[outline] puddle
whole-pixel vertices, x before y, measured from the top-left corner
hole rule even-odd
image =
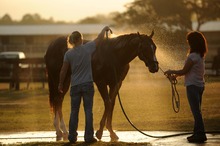
[[[161,145],[165,146],[188,145],[196,145],[187,142],[186,137],[189,135],[183,135],[174,137],[166,138],[151,138],[144,135],[136,131],[116,131],[116,133],[119,137],[119,141],[124,142],[135,142],[139,143],[144,142],[149,142],[151,145],[156,146]],[[33,132],[26,132],[6,133],[1,133],[0,136],[0,144],[20,144],[30,142],[55,142],[56,138],[55,131],[35,131]],[[207,146],[211,146],[220,145],[220,134],[207,134],[208,140],[204,145]],[[183,133],[185,132],[180,132],[160,131],[144,131],[145,133],[156,136],[161,136],[175,134],[179,133]],[[108,131],[104,131],[102,141],[107,142],[111,141],[110,140],[110,139]],[[84,131],[79,131],[78,134],[78,141],[84,141]]]

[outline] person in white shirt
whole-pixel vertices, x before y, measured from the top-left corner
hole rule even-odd
[[[185,76],[185,83],[187,96],[189,103],[194,119],[194,126],[193,135],[186,138],[189,142],[200,143],[204,142],[208,139],[207,138],[205,134],[205,130],[201,111],[202,98],[203,92],[205,88],[204,74],[205,70],[205,61],[204,63],[206,53],[208,52],[208,48],[207,46],[206,39],[202,33],[197,31],[193,31],[187,34],[187,41],[189,45],[190,46],[188,55],[186,59],[185,64],[182,69],[178,70],[168,70],[163,73],[169,77]]]

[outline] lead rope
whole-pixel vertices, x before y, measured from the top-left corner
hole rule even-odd
[[[122,104],[121,99],[119,92],[119,87],[117,87],[118,89],[118,97],[119,103],[121,107],[123,113],[127,120],[133,128],[142,134],[149,137],[154,138],[166,138],[178,136],[193,134],[192,132],[179,133],[175,134],[160,136],[151,135],[146,133],[145,133],[137,128],[131,121],[127,115]],[[168,78],[171,83],[172,93],[172,98],[173,108],[176,113],[179,112],[180,106],[179,106],[180,104],[179,95],[176,88],[177,80],[176,80],[169,78]],[[113,68],[115,75],[116,80],[118,80],[117,78],[117,74],[116,69],[113,65]],[[176,98],[175,93],[177,94],[178,98]],[[164,74],[164,72],[160,67],[160,69]],[[174,102],[174,100],[176,104],[176,108]]]
[[[156,136],[145,133],[138,129],[131,121],[127,115],[122,104],[119,92],[120,87],[119,89],[118,83],[117,85],[116,85],[118,89],[117,92],[119,103],[121,107],[123,113],[127,120],[133,128],[142,134],[149,137],[154,138],[166,138],[178,136],[193,134],[192,132],[187,132],[174,134],[162,136]],[[173,107],[176,107],[174,105],[174,100],[173,100],[175,96],[175,92],[176,93],[178,97],[177,99],[175,98],[175,101],[177,109],[176,111],[175,108],[174,109],[175,112],[179,112],[180,103],[179,96],[179,95],[176,88],[177,80],[170,80],[172,88],[172,99]],[[117,72],[115,67],[112,63],[112,66],[115,76],[116,81],[118,81],[117,74]],[[206,133],[215,134],[213,133],[219,134],[220,132],[220,131],[206,131]],[[108,40],[108,32],[106,32],[106,37]],[[164,71],[159,67],[162,72],[164,73]],[[113,32],[111,31],[110,31],[111,33]],[[169,79],[171,79],[170,77]]]
[[[171,86],[172,94],[172,105],[174,112],[178,113],[180,109],[180,101],[179,94],[177,90],[176,85],[178,83],[176,78],[173,76],[168,77],[170,76],[166,76],[170,82]],[[164,73],[163,69],[160,67],[158,68]]]
[[[119,103],[121,107],[123,113],[127,120],[133,128],[142,134],[149,137],[154,138],[165,138],[179,136],[183,135],[187,135],[192,134],[192,132],[182,133],[175,134],[162,136],[156,136],[145,133],[137,128],[131,121],[127,115],[122,104],[121,99],[119,92],[119,87],[117,83],[118,93],[117,92]],[[116,69],[113,65],[113,69],[115,74],[116,81],[118,80],[117,75]]]
[[[193,132],[188,132],[173,134],[169,135],[159,136],[152,135],[145,133],[137,128],[131,121],[127,115],[122,104],[119,92],[119,88],[117,85],[118,89],[118,95],[119,103],[121,107],[123,113],[127,120],[134,129],[135,129],[142,134],[149,137],[154,138],[166,138],[179,136],[193,134]],[[176,107],[174,105],[174,101],[173,99],[175,95],[175,91],[178,97],[179,98],[175,99],[176,104],[177,108],[177,110],[174,108],[175,113],[176,112],[179,112],[180,107],[179,104],[180,104],[179,95],[176,88],[177,81],[172,79],[171,81],[170,79],[172,78],[169,78],[170,82],[171,82],[172,90],[172,92],[173,96],[172,94],[173,107]],[[209,134],[207,133],[212,134],[220,134],[220,131],[207,131],[204,133]],[[117,79],[116,69],[113,65],[113,68],[115,75],[117,81]],[[164,74],[164,72],[160,67],[160,69]]]

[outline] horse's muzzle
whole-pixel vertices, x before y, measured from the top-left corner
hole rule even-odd
[[[158,72],[159,68],[158,62],[153,62],[155,63],[148,66],[149,70],[151,73],[155,73]]]

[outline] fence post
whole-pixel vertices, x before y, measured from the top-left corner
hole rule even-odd
[[[19,73],[19,61],[17,58],[14,63],[13,61],[12,79],[11,83],[10,81],[10,86],[11,88],[15,88],[15,90],[19,90],[20,88]]]

